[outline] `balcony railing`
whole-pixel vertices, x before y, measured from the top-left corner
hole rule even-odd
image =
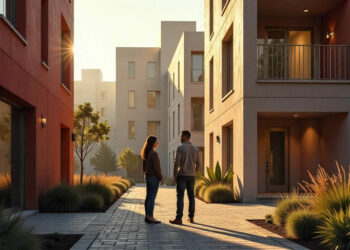
[[[350,45],[301,45],[279,44],[259,44],[257,48],[258,76],[258,81],[298,81],[302,82],[309,81],[350,81]]]

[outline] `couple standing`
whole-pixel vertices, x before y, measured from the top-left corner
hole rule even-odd
[[[182,221],[184,204],[184,193],[186,188],[189,201],[189,222],[194,224],[195,202],[194,192],[195,176],[200,164],[199,157],[199,150],[190,143],[191,133],[185,130],[181,134],[181,144],[177,149],[174,165],[174,182],[176,183],[177,199],[177,205],[176,218],[169,223],[173,224],[182,225]],[[143,171],[146,177],[146,188],[145,211],[145,222],[150,223],[161,223],[153,217],[154,206],[159,186],[159,184],[163,185],[164,181],[161,170],[159,158],[157,152],[153,149],[156,149],[158,145],[157,137],[153,136],[149,136],[146,141],[141,152],[141,156],[143,160]]]

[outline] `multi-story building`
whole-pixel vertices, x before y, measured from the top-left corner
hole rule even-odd
[[[301,181],[308,178],[308,171],[314,173],[319,163],[328,170],[334,169],[336,160],[345,166],[350,164],[350,38],[348,27],[350,20],[350,0],[303,1],[287,0],[282,1],[268,0],[221,0],[205,0],[205,7],[205,149],[205,163],[212,167],[218,160],[226,171],[232,164],[235,175],[234,188],[244,201],[253,201],[267,193],[291,191]]]
[[[117,103],[116,109],[117,125],[117,150],[120,151],[129,146],[137,154],[139,154],[147,136],[152,135],[158,136],[160,144],[158,151],[160,158],[162,168],[164,173],[168,173],[168,149],[167,128],[168,116],[167,101],[168,79],[168,68],[173,55],[183,32],[188,31],[196,31],[196,22],[161,22],[161,32],[160,47],[152,48],[116,48],[116,81],[118,82],[116,99]]]
[[[178,44],[168,69],[168,164],[169,166],[167,176],[171,176],[173,172],[173,164],[177,148],[180,144],[180,134],[182,130],[188,130],[192,132],[191,142],[199,148],[202,162],[201,167],[203,173],[204,161],[204,32],[184,32]]]
[[[52,1],[47,0],[13,1],[0,0],[0,149],[0,179],[6,176],[11,183],[11,207],[17,207],[27,209],[37,209],[39,194],[50,188],[63,182],[71,183],[73,178],[73,146],[72,141],[73,121],[73,3],[69,0]]]
[[[116,83],[111,81],[103,81],[103,77],[102,73],[100,69],[83,69],[81,74],[81,81],[75,81],[74,86],[74,109],[77,110],[78,106],[87,102],[92,104],[93,109],[94,107],[94,112],[99,112],[101,122],[102,121],[107,121],[108,125],[111,127],[109,135],[109,140],[105,141],[117,155],[118,153],[116,150],[117,145],[116,142]],[[97,173],[93,170],[94,168],[90,163],[90,158],[93,157],[95,153],[98,148],[97,144],[94,149],[85,159],[84,164],[85,172],[88,174]]]

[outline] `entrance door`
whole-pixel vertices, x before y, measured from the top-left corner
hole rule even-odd
[[[266,160],[265,164],[266,170],[266,192],[288,192],[289,186],[289,137],[287,128],[268,128],[267,131]]]

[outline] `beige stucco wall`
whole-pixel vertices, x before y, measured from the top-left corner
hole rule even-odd
[[[173,167],[173,155],[180,143],[180,137],[177,131],[188,130],[192,132],[191,143],[198,147],[204,147],[204,132],[191,131],[192,122],[191,105],[191,98],[197,97],[200,98],[204,98],[204,83],[192,83],[191,77],[192,63],[191,52],[204,52],[204,32],[184,32],[175,51],[175,52],[168,69],[168,87],[170,81],[170,92],[168,91],[168,101],[170,96],[170,103],[168,102],[168,122],[170,116],[170,124],[168,124],[168,155],[169,175],[172,175]],[[180,61],[180,89],[178,89],[178,64]],[[180,127],[178,130],[178,105],[180,105]],[[173,112],[175,112],[175,128],[173,126]],[[173,137],[173,130],[175,129],[175,137]],[[175,94],[173,99],[173,90]],[[175,82],[173,77],[175,74]]]
[[[94,110],[100,112],[100,119],[104,121],[105,119],[111,127],[109,135],[110,139],[106,142],[112,149],[117,155],[116,125],[116,82],[103,81],[102,71],[98,69],[83,69],[81,81],[75,81],[74,90],[75,93],[74,98],[74,109],[76,110],[79,104],[82,104],[86,102],[90,102],[93,106]],[[87,173],[95,173],[93,170],[93,166],[90,165],[90,159],[94,154],[96,150],[92,151],[84,161]],[[106,108],[106,115],[104,116],[101,115],[101,108]],[[103,91],[106,95],[105,98],[101,98],[101,94]],[[99,146],[97,144],[96,148]]]

